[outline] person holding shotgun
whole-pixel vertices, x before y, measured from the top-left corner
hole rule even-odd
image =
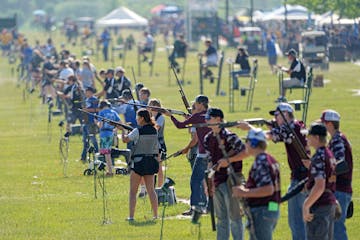
[[[134,146],[132,154],[130,178],[129,214],[128,221],[133,221],[135,212],[136,202],[136,196],[141,179],[144,179],[148,195],[150,200],[153,213],[153,219],[157,219],[158,215],[158,201],[154,186],[154,174],[158,173],[159,165],[157,158],[159,150],[158,145],[158,134],[155,127],[155,123],[152,119],[150,113],[147,109],[142,108],[137,111],[137,123],[138,127],[134,129],[127,135],[123,130],[122,135],[123,143],[134,142]]]
[[[328,146],[332,152],[336,160],[336,190],[335,195],[337,200],[341,206],[342,212],[340,219],[336,220],[334,226],[334,240],[347,240],[348,238],[346,230],[345,222],[347,214],[347,211],[351,202],[352,194],[352,185],[353,163],[352,148],[350,143],[347,138],[340,130],[340,114],[334,110],[328,109],[322,112],[320,120],[325,126],[327,130],[331,137]]]
[[[275,110],[268,112],[275,117],[276,127],[270,126],[270,131],[268,132],[268,136],[274,143],[284,142],[286,150],[288,163],[291,171],[291,180],[289,190],[295,187],[300,182],[307,177],[308,169],[303,165],[302,159],[309,159],[309,148],[308,148],[305,136],[301,132],[301,130],[305,129],[305,124],[301,121],[296,120],[294,116],[294,111],[291,105],[287,103],[280,103]],[[306,196],[304,192],[300,192],[288,200],[288,221],[292,234],[292,240],[302,240],[306,239],[305,224],[302,215],[302,207]]]
[[[267,144],[266,139],[266,135],[261,129],[252,128],[250,129],[246,138],[246,153],[255,157],[254,162],[250,169],[248,179],[245,186],[242,185],[233,187],[232,190],[233,196],[246,198],[246,202],[250,209],[251,219],[252,220],[250,228],[254,231],[250,233],[250,239],[263,240],[271,240],[273,232],[277,223],[279,216],[279,206],[281,194],[280,191],[280,175],[278,162],[270,155],[266,151]]]
[[[207,127],[203,127],[199,128],[196,128],[196,133],[198,137],[198,150],[194,165],[192,171],[190,182],[191,189],[190,204],[193,207],[188,211],[184,212],[183,215],[193,215],[193,208],[202,209],[205,213],[207,204],[206,195],[204,190],[203,181],[205,176],[205,172],[207,165],[207,155],[203,144],[204,142],[204,137],[211,129]],[[186,128],[186,126],[190,124],[205,123],[205,115],[208,108],[209,101],[207,96],[202,95],[198,95],[195,99],[195,108],[196,113],[191,115],[190,117],[185,120],[181,122],[176,119],[169,110],[164,111],[164,115],[169,116],[174,124],[178,128]]]
[[[216,125],[210,126],[211,130],[204,138],[204,147],[209,157],[209,168],[216,167],[216,172],[212,178],[206,179],[210,183],[208,188],[209,194],[209,205],[211,205],[212,196],[214,196],[214,208],[217,219],[216,227],[218,240],[228,240],[230,237],[230,231],[233,240],[239,240],[243,239],[243,228],[238,199],[233,198],[227,182],[228,178],[227,167],[219,167],[217,162],[227,156],[224,156],[217,140],[216,135],[219,135],[225,147],[225,151],[229,153],[229,158],[226,159],[229,164],[231,162],[235,172],[242,172],[242,159],[246,156],[244,144],[237,135],[225,128],[221,128]],[[211,124],[223,122],[224,115],[221,109],[217,108],[209,108],[205,116],[206,122]]]
[[[116,127],[107,122],[103,121],[102,122],[101,119],[96,121],[98,126],[100,130],[100,153],[104,155],[105,155],[106,165],[107,163],[107,169],[106,176],[113,176],[113,167],[111,157],[111,148],[113,144],[114,132],[114,131]],[[98,115],[101,117],[108,119],[115,122],[121,122],[119,115],[112,109],[110,107],[110,103],[106,100],[102,100],[99,105],[99,107],[100,111]]]
[[[309,179],[305,187],[308,195],[303,204],[303,218],[306,223],[306,235],[308,240],[315,240],[319,239],[326,240],[332,240],[334,233],[334,226],[336,203],[336,198],[334,193],[336,189],[336,175],[335,171],[336,161],[331,151],[326,146],[327,129],[322,123],[313,123],[309,129],[307,138],[310,146],[314,148],[315,152],[311,159],[310,170],[308,174]]]

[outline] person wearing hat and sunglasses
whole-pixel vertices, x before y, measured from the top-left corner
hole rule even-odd
[[[250,239],[259,239],[263,240],[267,239],[272,240],[272,234],[279,218],[279,206],[281,194],[280,189],[280,178],[279,163],[270,154],[266,153],[267,142],[266,141],[267,138],[265,133],[260,128],[251,128],[246,138],[246,153],[255,157],[254,162],[250,169],[248,179],[245,185],[236,186],[232,188],[233,196],[246,198],[247,203],[250,209],[251,218],[247,220],[253,225],[250,228]]]
[[[207,155],[204,146],[204,137],[211,129],[207,127],[202,127],[200,128],[196,128],[196,133],[198,137],[198,150],[197,154],[192,171],[190,182],[191,189],[190,204],[193,207],[188,211],[183,213],[183,215],[192,215],[192,208],[202,209],[202,211],[205,211],[207,203],[207,201],[204,189],[203,182],[205,176],[205,172],[207,165]],[[194,104],[196,113],[191,115],[190,117],[185,120],[181,122],[176,119],[169,111],[165,111],[163,115],[170,116],[172,121],[177,128],[185,128],[191,124],[205,123],[205,115],[208,108],[209,101],[207,96],[202,95],[198,95],[195,99],[195,103]]]
[[[336,186],[336,175],[335,171],[336,161],[331,152],[326,146],[327,128],[321,123],[313,123],[309,129],[307,138],[309,145],[315,149],[315,153],[311,158],[308,174],[308,181],[305,186],[305,189],[308,193],[303,205],[303,218],[306,224],[306,235],[308,240],[317,239],[331,240],[333,238],[334,230],[333,232],[336,204],[335,192]]]
[[[211,131],[204,137],[204,147],[209,157],[209,162],[208,166],[211,168],[217,166],[216,171],[210,182],[214,182],[209,187],[209,192],[214,192],[214,208],[217,219],[217,240],[226,240],[230,238],[230,232],[234,240],[239,240],[243,239],[243,227],[238,200],[232,197],[231,190],[228,186],[228,175],[227,170],[228,164],[231,164],[237,174],[242,172],[242,159],[247,155],[245,152],[245,145],[236,134],[225,128],[221,128],[217,125],[210,126]],[[210,124],[223,123],[224,115],[220,108],[209,108],[205,116],[206,122]],[[229,152],[229,156],[224,156],[220,145],[219,147],[218,136],[223,143],[226,152]],[[220,166],[220,161],[226,164]]]
[[[347,210],[351,201],[352,195],[352,181],[353,163],[352,148],[350,143],[344,134],[340,130],[340,114],[334,110],[328,109],[322,112],[320,120],[325,126],[327,130],[331,137],[328,146],[332,152],[336,160],[336,189],[335,196],[341,206],[342,212],[340,219],[336,220],[334,226],[334,239],[338,240],[346,240],[348,239],[346,231],[345,220],[346,220]]]
[[[303,179],[306,178],[308,170],[303,163],[300,155],[297,150],[295,138],[293,134],[294,131],[301,144],[308,154],[310,153],[305,137],[301,132],[301,130],[305,129],[305,124],[301,121],[296,120],[294,114],[294,110],[290,104],[286,103],[280,103],[275,110],[268,112],[275,117],[276,126],[271,126],[268,135],[271,140],[275,143],[284,142],[286,150],[288,163],[291,171],[291,180],[289,188],[290,189]],[[292,234],[292,240],[301,240],[306,239],[304,222],[302,216],[302,206],[305,199],[305,194],[301,192],[288,200],[288,221]],[[286,121],[292,129],[291,131],[286,123]],[[281,116],[285,116],[285,119]]]
[[[285,68],[281,66],[277,66],[281,69],[280,70],[289,74],[290,78],[283,79],[281,89],[281,95],[278,100],[280,102],[286,102],[285,93],[285,92],[287,88],[304,86],[304,84],[306,80],[306,72],[305,68],[303,64],[297,57],[297,53],[295,49],[290,49],[286,54],[288,58],[290,64],[290,68]]]

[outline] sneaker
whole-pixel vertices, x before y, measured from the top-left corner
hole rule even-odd
[[[152,60],[149,60],[148,64],[150,65],[148,66],[152,66],[153,62]]]
[[[132,217],[128,217],[124,220],[126,221],[133,222],[134,220],[134,218]]]
[[[191,209],[188,210],[182,213],[183,216],[192,216],[193,212],[193,210]]]
[[[214,77],[210,77],[210,83],[214,83],[215,78]]]
[[[147,194],[147,192],[145,191],[141,191],[138,195],[139,198],[144,198]]]
[[[148,58],[149,57],[144,56],[143,61],[144,62],[146,62]]]

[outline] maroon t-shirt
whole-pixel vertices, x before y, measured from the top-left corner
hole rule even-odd
[[[272,128],[271,132],[273,142],[280,142],[280,141],[284,142],[287,154],[287,158],[289,166],[291,170],[291,179],[302,180],[307,176],[307,170],[303,164],[301,158],[296,149],[294,137],[291,130],[284,124],[278,127]],[[294,131],[297,137],[300,141],[304,149],[307,149],[307,144],[306,137],[301,132],[302,129],[305,129],[305,124],[301,121],[293,121],[289,123],[289,124]],[[307,151],[308,155],[311,152]]]
[[[189,118],[182,122],[178,121],[175,117],[171,116],[171,119],[176,127],[179,128],[185,128],[187,125],[192,124],[205,123],[205,117],[206,111],[202,111],[204,112],[197,113],[190,116]],[[202,127],[200,128],[196,128],[196,132],[198,137],[198,152],[201,153],[205,153],[205,150],[203,145],[204,139],[204,137],[211,129],[207,127]]]
[[[245,146],[243,142],[239,139],[237,135],[231,132],[227,129],[222,128],[219,134],[220,138],[223,143],[225,147],[225,151],[234,155],[238,154],[240,152],[245,150]],[[205,149],[209,156],[209,158],[214,166],[221,158],[225,158],[219,146],[216,136],[211,130],[204,138],[204,145]],[[228,177],[227,168],[220,168],[220,170],[215,172],[214,179],[215,188],[220,184],[226,182]],[[242,161],[232,163],[235,172],[242,172]]]
[[[334,135],[330,141],[328,146],[329,148],[332,152],[337,162],[340,161],[346,161],[349,170],[346,172],[342,174],[337,175],[336,182],[336,190],[339,191],[343,192],[352,193],[352,180],[353,166],[353,162],[352,149],[350,144],[345,135],[343,134],[339,131],[337,131]]]
[[[248,189],[255,188],[266,186],[270,184],[274,186],[274,193],[270,196],[263,197],[259,198],[247,198],[248,205],[251,207],[267,206],[270,201],[280,203],[281,194],[280,189],[280,178],[279,165],[277,161],[270,155],[266,153],[262,153],[257,155],[253,164],[249,172],[249,176],[246,185]]]
[[[319,147],[314,154],[311,159],[310,170],[308,174],[309,179],[306,185],[306,189],[310,192],[313,187],[315,183],[315,179],[325,179],[326,183],[324,192],[317,200],[313,205],[314,206],[330,205],[335,204],[336,199],[334,193],[336,189],[336,182],[335,167],[336,163],[331,152],[328,148],[324,147]]]

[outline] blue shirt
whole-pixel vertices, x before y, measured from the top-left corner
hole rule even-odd
[[[97,97],[93,96],[89,98],[85,98],[87,99],[85,101],[86,109],[96,109],[98,105],[98,101]],[[94,116],[92,115],[88,115],[88,123],[94,123]]]
[[[116,122],[120,121],[120,117],[113,109],[107,108],[100,111],[98,115],[102,117]],[[106,122],[103,122],[103,125],[101,129],[100,130],[100,137],[109,137],[113,135],[113,131],[115,127]],[[98,120],[101,121],[101,119]]]

